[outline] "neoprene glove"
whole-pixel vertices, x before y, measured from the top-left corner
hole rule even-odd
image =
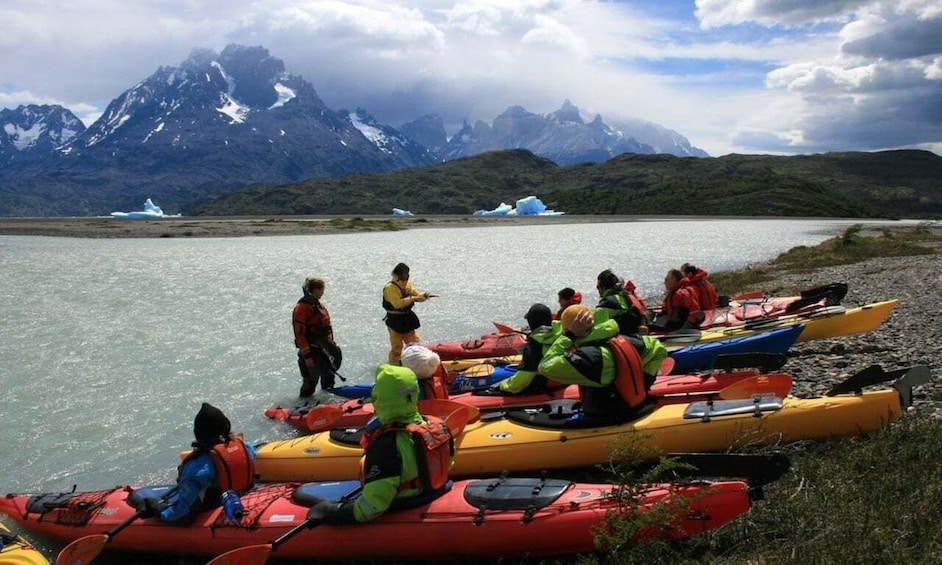
[[[353,504],[341,504],[336,502],[323,500],[319,502],[309,509],[307,516],[309,523],[309,527],[313,527],[318,524],[324,523],[329,524],[352,524],[356,523],[353,511]]]
[[[162,503],[159,498],[148,497],[139,501],[136,508],[141,514],[141,518],[146,519],[151,518],[159,514],[162,509]]]

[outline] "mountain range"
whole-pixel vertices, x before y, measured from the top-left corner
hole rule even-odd
[[[286,184],[314,178],[340,178],[354,173],[371,174],[432,165],[497,149],[525,148],[560,165],[603,162],[625,152],[707,157],[678,133],[649,122],[639,121],[607,125],[598,114],[588,121],[568,99],[558,111],[545,115],[534,114],[519,106],[510,107],[491,122],[466,123],[458,133],[448,137],[440,117],[430,114],[398,127],[381,124],[364,108],[351,111],[330,109],[307,80],[287,72],[283,61],[270,55],[266,48],[231,44],[218,53],[204,49],[195,50],[178,67],[162,67],[112,101],[99,119],[86,128],[67,108],[51,105],[30,105],[0,112],[0,216],[106,215],[112,211],[137,209],[150,197],[168,213],[187,212],[197,204],[259,184]]]

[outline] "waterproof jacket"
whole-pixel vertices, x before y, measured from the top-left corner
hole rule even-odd
[[[609,386],[614,382],[616,372],[614,359],[611,352],[606,345],[608,339],[618,334],[618,325],[613,319],[595,324],[589,334],[574,340],[565,334],[560,334],[552,343],[538,366],[538,373],[562,383],[598,388]]]
[[[708,274],[705,270],[698,268],[695,274],[686,277],[689,281],[691,287],[695,290],[700,308],[702,310],[708,310],[715,309],[718,304],[718,295],[713,284],[707,278]]]
[[[620,333],[626,335],[636,334],[641,324],[646,322],[642,312],[634,305],[628,292],[621,289],[608,289],[601,297],[594,312],[594,321],[597,323],[612,319],[618,323]]]
[[[554,320],[550,326],[542,326],[531,331],[527,338],[527,343],[523,346],[522,359],[514,375],[500,382],[499,387],[501,391],[514,394],[522,393],[528,389],[535,390],[542,386],[545,388],[548,384],[545,377],[539,379],[539,364],[561,332],[561,323]]]
[[[698,300],[696,292],[689,284],[688,279],[681,279],[671,292],[667,294],[662,305],[662,314],[666,320],[664,327],[669,331],[685,328],[697,328],[703,316]]]
[[[316,352],[311,350],[311,345],[318,346],[326,351],[328,343],[333,342],[334,338],[329,313],[320,301],[311,295],[306,295],[296,302],[293,312],[292,319],[295,338],[295,344],[301,356],[307,358],[312,356],[317,359]]]
[[[178,470],[177,489],[168,497],[167,504],[159,514],[161,520],[170,524],[184,526],[190,524],[198,512],[220,506],[222,492],[239,485],[221,484],[220,477],[225,475],[211,453],[205,449],[198,449],[190,454],[181,464]],[[256,455],[254,447],[239,438],[233,438],[228,444],[244,451],[237,459],[255,461]],[[237,458],[234,454],[227,464],[234,467],[238,464],[232,461]]]

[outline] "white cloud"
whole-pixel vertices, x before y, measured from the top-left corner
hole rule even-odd
[[[912,139],[900,143],[930,144],[942,138],[940,119],[930,108],[942,76],[942,2],[931,0],[697,0],[694,14],[688,0],[664,0],[665,14],[679,13],[681,17],[655,16],[631,2],[598,2],[586,0],[265,0],[231,0],[222,11],[217,4],[179,0],[85,0],[81,2],[6,0],[0,7],[4,31],[0,39],[0,107],[24,103],[59,103],[75,111],[88,124],[111,100],[163,65],[179,65],[196,46],[220,50],[228,43],[264,46],[292,72],[304,76],[333,109],[364,107],[381,122],[396,125],[427,112],[438,113],[454,128],[464,119],[490,119],[514,103],[540,114],[555,110],[567,98],[585,110],[608,117],[641,117],[673,128],[710,153],[812,151],[828,144],[847,150],[871,147],[877,139],[902,138],[900,123],[912,128]],[[902,121],[890,119],[903,106],[909,117]],[[882,125],[898,130],[885,136],[874,129]]]

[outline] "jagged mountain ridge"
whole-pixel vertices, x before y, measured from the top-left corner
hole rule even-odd
[[[681,135],[651,123],[662,139],[649,143],[651,135],[632,137],[624,127],[608,127],[599,115],[586,124],[577,108],[567,100],[559,111],[541,117],[518,106],[509,108],[489,124],[480,121],[448,139],[440,117],[431,115],[396,128],[381,124],[366,110],[332,110],[321,100],[311,83],[287,72],[283,61],[270,55],[266,48],[229,45],[221,53],[197,48],[178,66],[163,67],[113,100],[99,119],[87,128],[68,110],[53,106],[23,106],[0,114],[0,215],[103,215],[115,210],[137,209],[147,197],[153,198],[169,213],[184,212],[199,202],[257,184],[285,184],[311,178],[333,178],[355,173],[375,173],[429,165],[494,149],[525,148],[561,164],[604,161],[623,152],[648,153],[662,151],[680,155],[698,154]]]
[[[114,210],[138,208],[147,197],[153,197],[167,212],[179,212],[202,200],[259,183],[287,183],[314,177],[335,177],[355,173],[373,173],[435,163],[438,159],[423,147],[390,127],[381,125],[363,109],[354,114],[329,109],[305,79],[286,73],[282,60],[271,57],[265,48],[228,45],[219,55],[209,50],[196,50],[178,67],[163,67],[112,101],[96,123],[43,156],[0,169],[0,215],[102,215]]]

